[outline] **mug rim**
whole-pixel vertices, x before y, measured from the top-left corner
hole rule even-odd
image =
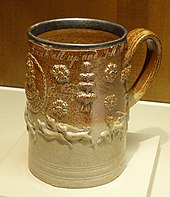
[[[87,18],[64,18],[60,19],[55,19],[43,21],[35,24],[30,27],[27,32],[28,38],[32,39],[37,42],[40,43],[56,47],[64,48],[69,49],[92,49],[105,47],[109,47],[117,44],[123,41],[127,38],[127,31],[122,25],[115,23],[103,20]],[[99,30],[111,33],[118,36],[119,38],[111,41],[98,43],[90,44],[83,44],[63,43],[59,42],[51,41],[37,37],[39,35],[46,32],[59,29],[66,29],[68,28],[73,28]]]

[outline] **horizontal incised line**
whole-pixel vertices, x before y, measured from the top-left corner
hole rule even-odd
[[[112,164],[117,162],[118,161],[119,161],[123,154],[124,157],[124,154],[122,153],[120,154],[115,158],[111,160],[110,161],[96,166],[86,167],[67,167],[59,166],[46,162],[43,160],[39,158],[32,154],[30,158],[34,163],[36,160],[40,160],[39,161],[43,167],[44,166],[51,168],[60,170],[65,171],[73,171],[77,172],[80,171],[84,170],[82,171],[96,170],[101,168],[105,168],[112,165]]]

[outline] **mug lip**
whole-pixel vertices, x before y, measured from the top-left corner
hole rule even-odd
[[[127,31],[122,25],[115,23],[103,20],[87,18],[62,18],[60,19],[55,19],[43,21],[35,24],[30,27],[27,32],[28,38],[32,39],[37,42],[51,46],[62,48],[71,49],[92,49],[105,47],[109,47],[117,44],[123,41],[127,38]],[[90,44],[83,44],[63,43],[59,42],[51,41],[37,37],[39,35],[46,32],[59,29],[66,29],[69,28],[73,28],[99,30],[111,33],[113,33],[119,37],[120,38],[111,41],[98,43]]]

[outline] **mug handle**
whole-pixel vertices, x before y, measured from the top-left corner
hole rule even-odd
[[[151,84],[158,70],[159,66],[161,62],[162,52],[162,48],[161,43],[158,37],[152,32],[148,30],[141,28],[137,28],[128,33],[127,41],[128,43],[128,49],[125,55],[124,60],[124,66],[129,66],[132,58],[137,48],[138,48],[145,40],[147,44],[147,52],[145,61],[141,71],[139,75],[134,83],[131,88],[130,88],[126,94],[127,95],[128,105],[129,109],[131,107],[143,96],[147,89]]]

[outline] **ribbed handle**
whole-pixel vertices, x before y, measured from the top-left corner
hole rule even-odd
[[[151,84],[158,70],[161,60],[162,54],[162,50],[161,43],[158,37],[152,32],[145,29],[139,28],[140,29],[135,29],[131,31],[128,35],[128,50],[125,55],[124,62],[125,65],[129,65],[132,58],[137,48],[139,48],[141,44],[145,41],[146,41],[147,45],[147,52],[145,61],[142,69],[139,75],[134,83],[130,89],[127,93],[128,103],[129,108],[131,107],[143,96],[147,89]]]

